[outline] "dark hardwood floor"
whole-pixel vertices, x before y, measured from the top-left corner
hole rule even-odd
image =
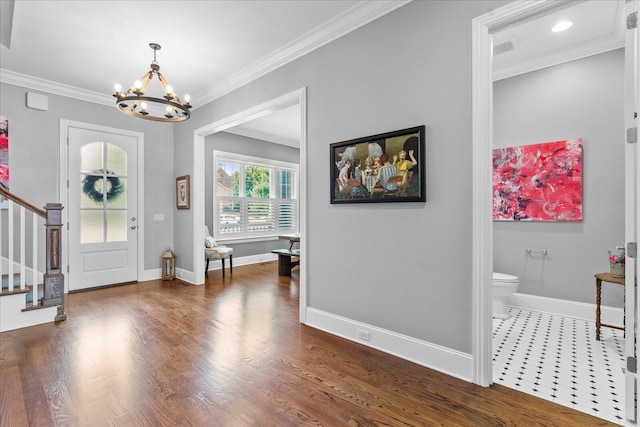
[[[0,333],[0,425],[4,427],[23,426],[442,426],[582,426],[609,425],[606,421],[500,386],[480,387],[298,323],[298,270],[294,270],[293,277],[278,277],[276,262],[238,267],[223,280],[219,271],[211,271],[205,286],[193,286],[177,280],[172,282],[152,281],[67,295],[67,321]]]

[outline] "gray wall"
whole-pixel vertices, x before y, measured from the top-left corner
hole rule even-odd
[[[623,69],[624,51],[617,50],[496,82],[494,86],[495,147],[515,146],[583,137],[583,221],[578,223],[524,222],[494,222],[494,270],[519,276],[520,280],[519,292],[586,303],[595,303],[595,283],[594,274],[609,271],[607,250],[614,250],[616,245],[624,244],[624,176]],[[610,285],[603,293],[603,304],[618,307],[623,307],[623,287]],[[525,254],[525,248],[548,249],[549,257],[537,256],[530,257]]]
[[[220,238],[213,231],[213,185],[214,181],[213,150],[221,151],[299,164],[300,160],[300,150],[295,148],[224,132],[219,132],[206,137],[205,142],[205,222],[216,238]],[[263,241],[239,243],[235,242],[223,243],[234,248],[234,258],[259,254],[270,253],[272,249],[287,247],[288,243],[277,238]]]
[[[307,171],[308,217],[307,244],[308,306],[467,353],[471,350],[471,319],[472,282],[471,273],[472,231],[470,209],[472,195],[471,19],[507,3],[503,1],[415,1],[197,110],[185,126],[176,127],[176,174],[192,173],[194,152],[186,142],[192,140],[195,129],[302,87],[307,87],[308,145],[307,161],[300,168]],[[427,125],[426,158],[427,202],[406,204],[330,205],[329,200],[329,143],[405,128],[421,124]],[[187,248],[193,245],[189,235],[194,220],[180,217],[176,222],[176,239]],[[193,261],[184,259],[183,268],[192,269]],[[185,141],[185,148],[177,150],[178,141]]]
[[[46,93],[49,103],[48,112],[26,108],[26,94],[29,89],[7,84],[1,84],[0,113],[9,117],[10,190],[39,207],[49,202],[60,202],[59,186],[60,178],[60,120],[64,119],[140,132],[144,133],[145,149],[144,153],[145,183],[144,201],[145,209],[144,225],[145,229],[145,269],[160,269],[160,258],[168,246],[173,247],[173,216],[175,209],[175,182],[173,174],[173,125],[136,120],[117,111],[115,107],[100,105]],[[153,221],[153,213],[165,214],[165,221]]]

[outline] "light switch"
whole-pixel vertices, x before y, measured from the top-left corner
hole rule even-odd
[[[164,221],[164,214],[154,214],[153,219],[155,221]]]

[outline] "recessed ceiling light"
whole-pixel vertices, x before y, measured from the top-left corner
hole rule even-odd
[[[552,32],[561,32],[566,30],[569,28],[573,25],[573,23],[569,21],[562,21],[558,23],[552,28]]]

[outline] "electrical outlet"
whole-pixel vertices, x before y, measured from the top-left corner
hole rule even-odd
[[[371,337],[371,336],[370,332],[362,330],[358,330],[358,338],[362,340],[369,341],[370,341]]]

